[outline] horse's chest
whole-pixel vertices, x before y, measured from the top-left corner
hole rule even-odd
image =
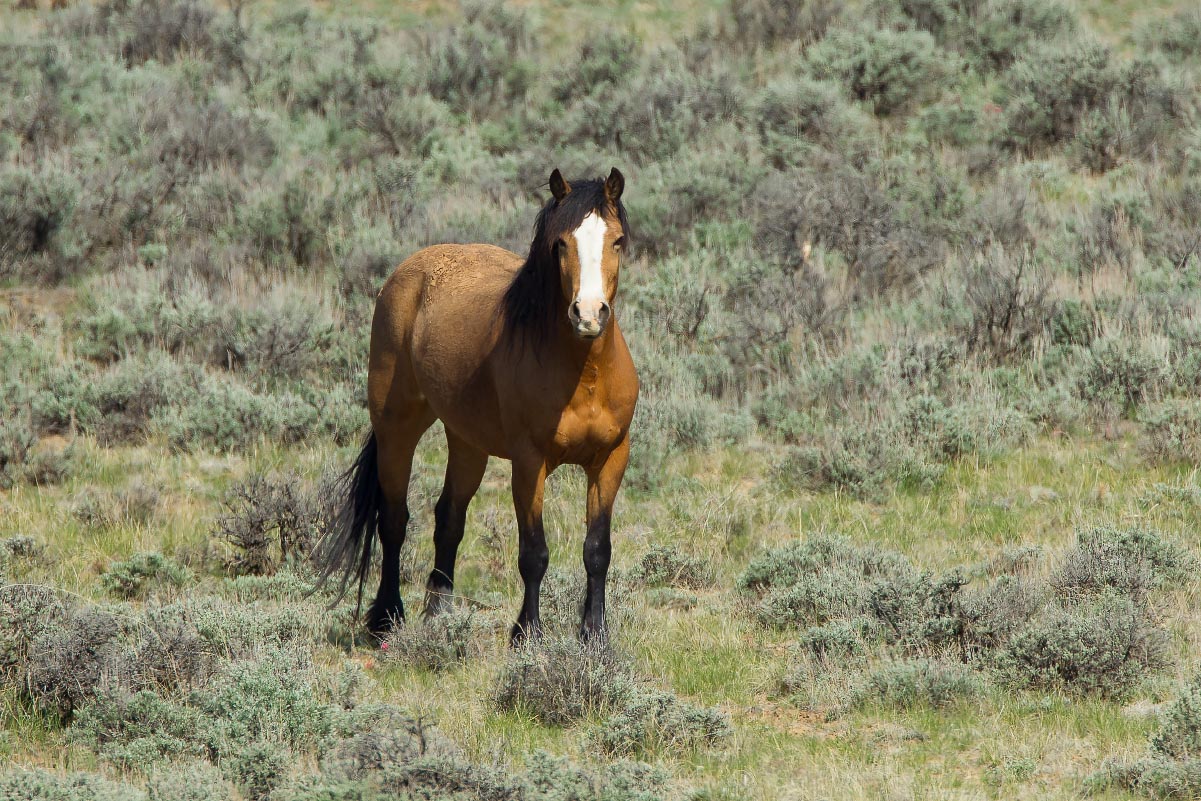
[[[625,426],[596,387],[581,386],[573,400],[561,415],[553,438],[555,448],[558,452],[560,462],[571,463],[576,462],[585,463],[591,461],[598,453],[607,453],[620,439]]]

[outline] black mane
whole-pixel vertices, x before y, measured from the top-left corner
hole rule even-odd
[[[624,235],[629,240],[628,220],[620,199],[611,203],[605,194],[605,179],[570,181],[571,190],[560,202],[552,199],[540,210],[535,221],[533,238],[527,258],[503,297],[502,308],[511,336],[529,334],[536,348],[553,333],[559,297],[561,293],[559,265],[555,255],[555,247],[561,236],[578,228],[588,214],[595,212],[609,219],[614,207]]]

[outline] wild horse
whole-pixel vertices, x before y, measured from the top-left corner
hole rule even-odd
[[[551,198],[539,212],[526,258],[492,245],[441,245],[425,248],[404,261],[384,284],[377,301],[371,333],[367,398],[373,432],[345,477],[346,496],[335,526],[317,553],[323,580],[340,573],[342,592],[357,579],[360,604],[377,533],[382,551],[381,583],[367,616],[368,627],[378,634],[404,617],[399,584],[399,556],[410,517],[406,500],[412,459],[420,437],[438,419],[444,423],[449,454],[444,487],[435,509],[434,564],[427,583],[426,614],[442,610],[452,597],[455,565],[469,503],[479,487],[490,455],[512,461],[512,493],[519,535],[519,568],[524,584],[524,601],[511,635],[514,642],[540,633],[539,590],[550,559],[542,519],[545,478],[561,464],[581,464],[587,476],[587,529],[582,552],[588,582],[580,636],[605,637],[605,580],[610,562],[610,516],[629,456],[629,429],[639,391],[637,373],[613,311],[621,261],[630,236],[622,196],[624,177],[614,168],[607,179],[566,182],[557,169],[550,175]]]

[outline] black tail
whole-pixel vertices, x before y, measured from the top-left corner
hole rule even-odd
[[[316,550],[314,560],[318,573],[317,588],[323,587],[332,576],[338,575],[339,587],[331,607],[343,598],[352,579],[358,582],[356,618],[361,610],[364,584],[371,567],[373,548],[377,533],[382,494],[378,479],[377,440],[372,431],[354,463],[339,479],[335,485],[336,492],[342,495],[342,500],[331,520],[329,529]]]

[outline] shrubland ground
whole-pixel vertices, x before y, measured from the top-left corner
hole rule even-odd
[[[687,4],[683,29],[666,4],[610,12],[571,4],[425,4],[397,10],[133,0],[4,11],[0,66],[0,619],[2,795],[21,799],[774,798],[1191,797],[1201,792],[1201,718],[1197,710],[1197,463],[1201,445],[1198,285],[1201,280],[1201,131],[1197,118],[1201,17],[1191,6],[913,1]],[[306,553],[323,530],[330,478],[348,464],[363,433],[367,331],[374,291],[399,259],[435,241],[488,241],[523,250],[552,165],[570,176],[600,174],[615,164],[625,171],[638,252],[626,263],[618,309],[643,379],[631,468],[617,514],[612,652],[583,652],[570,637],[581,587],[582,476],[566,469],[552,477],[547,515],[553,566],[544,594],[555,629],[544,648],[510,654],[504,638],[520,597],[505,464],[493,464],[469,517],[454,616],[401,630],[381,648],[354,629],[353,604],[310,595]],[[420,451],[412,489],[405,603],[418,610],[443,459],[437,430]]]

